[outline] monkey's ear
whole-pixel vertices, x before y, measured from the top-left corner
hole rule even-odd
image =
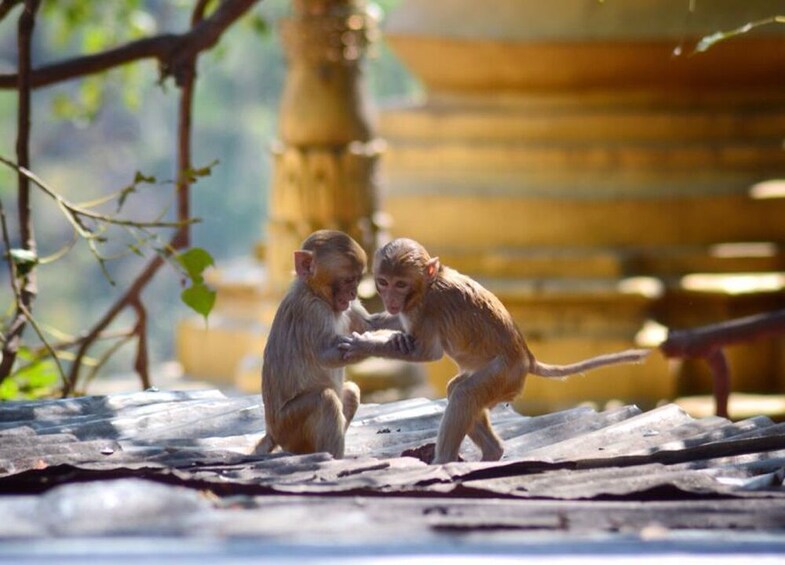
[[[314,267],[313,254],[311,251],[301,250],[295,250],[294,255],[295,271],[298,277],[306,277],[311,276],[314,272]]]
[[[428,261],[426,268],[426,275],[429,282],[431,282],[436,279],[440,269],[440,262],[439,257],[434,257]]]

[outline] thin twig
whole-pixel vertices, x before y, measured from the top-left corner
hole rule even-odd
[[[135,358],[134,367],[140,377],[143,389],[149,389],[151,386],[149,371],[149,359],[147,341],[147,316],[145,308],[140,299],[137,297],[130,303],[137,316],[137,323],[134,329],[134,333],[137,338],[137,353]]]
[[[194,55],[188,65],[184,66],[181,83],[181,93],[178,116],[178,172],[176,184],[177,206],[177,217],[182,220],[190,218],[190,179],[187,172],[192,169],[190,144],[191,140],[193,98],[196,75],[196,55]],[[140,377],[143,388],[148,389],[151,385],[148,366],[149,360],[147,344],[147,316],[143,303],[137,298],[130,302],[137,314],[138,323],[136,329],[138,344],[135,368]],[[167,259],[178,250],[189,245],[190,236],[188,227],[185,223],[173,237],[168,248],[161,253],[162,258]],[[210,0],[199,0],[192,13],[191,26],[195,30],[203,20],[206,8]]]
[[[21,291],[18,285],[16,269],[15,264],[10,255],[11,247],[10,237],[7,226],[7,220],[3,203],[1,198],[0,200],[0,232],[2,233],[2,237],[4,248],[4,252],[3,257],[8,263],[10,283],[15,296],[21,296]]]
[[[748,33],[753,30],[760,27],[773,24],[781,24],[785,23],[785,16],[778,15],[751,22],[745,24],[732,30],[726,31],[719,31],[703,37],[696,45],[693,51],[692,55],[705,52],[719,42]]]
[[[128,289],[96,324],[85,337],[77,353],[69,375],[67,384],[64,388],[63,395],[69,395],[78,382],[81,360],[90,346],[119,313],[127,307],[139,303],[139,295],[168,257],[179,249],[186,246],[189,239],[189,223],[182,221],[189,218],[189,182],[184,172],[190,169],[190,150],[192,95],[195,78],[196,52],[190,61],[189,72],[185,73],[180,103],[178,133],[178,170],[177,193],[178,205],[177,212],[181,225],[168,244],[159,254],[151,260]],[[137,337],[139,344],[136,362],[136,369],[145,388],[149,388],[149,373],[147,368],[146,329],[146,318],[144,312],[136,311],[139,320]],[[199,0],[193,12],[192,24],[196,25],[204,13],[208,1]]]
[[[43,346],[53,358],[63,383],[66,383],[66,374],[64,369],[58,358],[56,349],[50,344],[41,328],[24,302],[21,288],[18,284],[18,275],[15,264],[10,256],[10,240],[4,208],[0,199],[0,230],[2,234],[3,245],[6,250],[6,256],[9,266],[9,272],[16,303],[18,310],[21,314],[20,318],[31,325],[41,341]],[[18,347],[16,347],[14,353],[14,362],[18,351]],[[7,342],[7,337],[3,339]],[[11,365],[9,365],[9,375]]]
[[[84,336],[76,354],[63,391],[63,397],[71,394],[75,388],[78,381],[81,361],[89,348],[116,317],[129,304],[133,297],[137,296],[164,263],[163,259],[159,256],[154,256],[125,292],[109,309],[99,321]]]
[[[83,337],[69,337],[70,338],[53,343],[52,347],[57,351],[60,358],[71,361],[74,359],[74,355],[66,350],[76,347],[82,342]],[[104,341],[121,339],[133,335],[133,328],[129,328],[110,332],[105,332],[101,334],[98,339]],[[42,347],[32,350],[33,357],[41,357],[45,355],[41,350],[47,351]],[[52,333],[52,328],[44,324],[39,324],[43,331],[48,334]]]
[[[2,21],[14,7],[21,4],[23,0],[3,0],[0,3],[0,21]]]
[[[134,336],[134,330],[129,330],[125,335],[119,336],[120,338],[107,349],[96,362],[89,372],[83,380],[81,390],[82,392],[86,392],[89,385],[95,378],[100,370],[119,349],[126,344],[129,343]]]
[[[82,238],[89,239],[94,235],[83,223],[78,216],[82,216],[103,223],[120,226],[128,226],[150,228],[181,228],[184,223],[199,223],[199,219],[189,218],[181,221],[169,222],[157,220],[153,221],[142,221],[126,219],[95,212],[72,203],[66,199],[33,172],[0,155],[0,162],[15,170],[26,178],[30,180],[57,203],[63,213]]]
[[[53,64],[43,66],[33,71],[31,78],[31,88],[37,88],[58,83],[63,81],[103,72],[131,62],[152,58],[159,60],[162,77],[173,76],[179,87],[191,62],[199,53],[213,47],[228,28],[254,6],[260,0],[223,0],[214,12],[197,26],[182,34],[166,34],[134,41],[119,47],[100,53],[75,58]],[[16,88],[16,74],[0,74],[0,89]]]
[[[32,37],[39,0],[25,0],[23,9],[18,21],[18,64],[19,72],[14,83],[18,93],[18,111],[16,147],[17,161],[21,167],[29,167],[29,139],[31,115],[31,83]],[[5,334],[0,362],[0,383],[9,376],[16,359],[31,308],[37,291],[35,270],[32,269],[21,276],[21,284],[14,289],[18,291],[14,317]],[[31,209],[29,179],[21,174],[17,174],[18,216],[20,235],[20,244],[22,249],[36,256],[36,246]],[[10,252],[10,244],[6,244]]]

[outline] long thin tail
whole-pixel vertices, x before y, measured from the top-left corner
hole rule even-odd
[[[652,351],[648,349],[631,349],[618,352],[596,356],[585,360],[570,364],[562,365],[553,365],[539,362],[535,358],[533,365],[529,370],[532,374],[548,378],[561,378],[590,370],[604,366],[625,363],[639,363],[644,361]]]

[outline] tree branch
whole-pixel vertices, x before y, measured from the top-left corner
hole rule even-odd
[[[116,317],[121,312],[129,306],[135,309],[138,322],[134,330],[139,342],[135,364],[144,388],[149,388],[150,384],[148,366],[148,357],[146,339],[146,313],[139,298],[142,291],[164,263],[164,256],[156,255],[141,272],[129,288],[115,303],[83,339],[77,352],[66,384],[63,391],[63,396],[69,395],[77,385],[81,363],[88,349]],[[188,245],[189,237],[189,214],[190,176],[185,173],[191,169],[191,123],[192,103],[195,78],[196,58],[200,50],[195,50],[186,66],[182,68],[182,88],[178,118],[178,171],[176,189],[178,203],[177,215],[180,226],[164,252],[171,253]],[[191,23],[194,29],[201,29],[204,12],[209,0],[199,0],[193,12]],[[227,1],[223,3],[222,8],[231,2]],[[253,2],[246,2],[250,6]]]
[[[19,167],[29,168],[29,142],[31,107],[31,63],[32,37],[36,14],[41,0],[25,0],[24,7],[18,21],[18,63],[20,71],[16,78],[15,85],[18,91],[18,116],[16,150]],[[22,276],[19,286],[14,317],[5,335],[0,362],[0,383],[9,375],[16,360],[22,335],[28,322],[37,290],[35,269],[31,269]],[[30,180],[19,171],[17,175],[18,195],[18,212],[21,248],[36,255],[36,246],[32,221],[30,195]]]
[[[193,99],[195,86],[196,73],[195,56],[191,61],[188,71],[183,78],[178,117],[178,154],[177,158],[178,172],[176,183],[177,207],[178,218],[190,218],[190,181],[186,171],[192,170],[191,151],[191,142]],[[199,0],[192,13],[191,22],[192,29],[196,29],[202,24],[206,8],[210,0]],[[172,247],[176,249],[187,247],[190,242],[190,231],[186,227],[179,229],[172,241]]]
[[[136,313],[137,317],[137,323],[134,329],[134,333],[137,339],[137,352],[134,364],[134,367],[140,377],[143,389],[150,389],[151,383],[149,372],[149,359],[147,343],[147,314],[141,299],[137,296],[132,299],[130,304]]]
[[[2,21],[14,7],[22,3],[23,0],[3,0],[0,3],[0,21]]]
[[[16,164],[0,155],[0,163],[16,170],[18,174],[33,182],[37,186],[48,196],[54,200],[68,221],[79,235],[84,238],[89,239],[91,234],[81,221],[81,217],[88,218],[102,223],[129,227],[152,228],[181,228],[185,224],[196,223],[196,219],[187,219],[183,221],[169,222],[157,220],[147,221],[129,220],[95,212],[87,208],[74,204],[66,199],[34,173],[22,166]]]
[[[109,309],[104,315],[82,339],[74,359],[65,385],[62,393],[63,397],[69,396],[75,389],[78,382],[82,361],[91,345],[101,336],[103,332],[126,307],[138,296],[160,267],[164,264],[164,259],[158,255],[150,261],[126,291]]]
[[[159,61],[162,80],[172,75],[177,85],[181,86],[187,77],[190,62],[202,51],[209,49],[215,45],[226,29],[253,7],[260,0],[223,0],[215,12],[184,34],[164,34],[131,42],[125,45],[96,54],[79,57],[40,67],[32,71],[30,77],[30,88],[37,88],[54,84],[64,81],[106,71],[118,66],[143,59],[153,58]],[[17,74],[0,74],[0,89],[8,89],[17,88]]]

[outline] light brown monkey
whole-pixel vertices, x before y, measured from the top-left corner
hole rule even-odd
[[[373,355],[399,358],[411,361],[430,361],[440,359],[445,353],[458,364],[460,371],[447,385],[448,404],[439,429],[433,463],[456,461],[463,438],[467,435],[481,449],[483,461],[499,460],[503,453],[502,443],[490,424],[489,409],[500,402],[512,400],[522,389],[527,374],[558,378],[611,364],[639,362],[649,354],[649,350],[631,350],[595,357],[569,365],[549,365],[536,360],[509,313],[495,295],[470,278],[440,264],[438,257],[431,258],[423,246],[411,239],[395,239],[377,251],[373,267],[376,286],[388,313],[400,316],[404,329],[414,340],[413,349],[397,353],[381,335],[354,334],[351,342],[342,344],[348,358],[358,355]]]
[[[356,384],[344,381],[344,365],[360,360],[360,356],[347,360],[339,347],[351,332],[383,328],[400,328],[400,323],[395,317],[385,314],[370,315],[357,300],[357,288],[366,265],[366,255],[360,245],[345,233],[332,230],[322,230],[314,233],[305,240],[300,250],[294,252],[296,278],[276,312],[265,347],[262,372],[262,395],[265,412],[266,434],[253,451],[258,454],[271,452],[276,446],[293,453],[328,452],[338,459],[344,455],[344,435],[360,403],[360,391]],[[405,351],[410,344],[401,332],[387,332],[392,351]]]

